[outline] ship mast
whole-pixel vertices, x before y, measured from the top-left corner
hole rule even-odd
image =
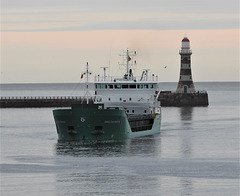
[[[118,65],[122,66],[126,66],[126,74],[124,75],[124,79],[130,80],[131,78],[132,80],[132,72],[130,68],[131,66],[136,65],[136,60],[132,63],[128,63],[133,59],[130,57],[136,56],[136,51],[132,52],[134,51],[132,51],[126,50],[128,51],[123,51],[123,54],[118,55],[123,57],[123,62],[123,63]],[[126,63],[124,63],[125,60]]]
[[[89,75],[93,74],[89,71],[89,66],[87,61],[86,67],[86,71],[82,74],[86,75],[86,80],[85,84],[86,84],[85,88],[85,92],[82,102],[82,104],[84,100],[86,97],[87,103],[88,105],[89,103],[89,97],[91,97],[89,90],[88,86],[89,88]]]
[[[106,69],[109,67],[100,67],[103,68],[104,73],[104,77],[103,79],[105,82],[107,77],[106,73]]]

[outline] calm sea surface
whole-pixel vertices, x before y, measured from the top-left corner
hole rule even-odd
[[[58,142],[56,130],[52,113],[53,108],[1,109],[1,196],[63,196],[67,195],[72,196],[126,195],[141,196],[192,195],[207,196],[211,195],[222,196],[239,195],[239,83],[230,82],[228,83],[195,83],[196,90],[208,90],[210,105],[206,107],[180,108],[174,107],[163,107],[161,133],[153,136],[114,142]],[[74,96],[83,94],[82,85],[74,84],[11,84],[5,85],[1,84],[1,96]],[[164,83],[160,85],[161,90],[175,90],[176,83]]]

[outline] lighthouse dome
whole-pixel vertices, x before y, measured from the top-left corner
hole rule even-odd
[[[183,42],[189,42],[189,39],[186,37],[184,37],[182,41]]]

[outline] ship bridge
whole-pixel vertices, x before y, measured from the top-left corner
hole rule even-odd
[[[133,75],[132,66],[136,64],[135,59],[134,62],[132,56],[136,56],[136,52],[132,53],[127,50],[122,56],[124,57],[125,64],[119,64],[121,65],[125,65],[126,71],[123,77],[114,77],[106,76],[106,67],[102,67],[105,75],[101,76],[99,75],[95,76],[95,95],[101,97],[101,100],[107,108],[116,107],[125,109],[127,113],[131,114],[142,113],[151,113],[150,108],[158,107],[157,98],[159,92],[158,83],[158,77],[153,74],[150,74],[149,69],[144,69],[140,77],[136,77]],[[133,63],[129,62],[133,60]]]

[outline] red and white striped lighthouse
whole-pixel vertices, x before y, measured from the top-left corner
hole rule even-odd
[[[180,52],[179,50],[180,57],[181,55],[181,60],[180,75],[178,84],[176,92],[179,93],[195,93],[195,90],[192,78],[191,69],[191,56],[192,52],[190,49],[190,42],[188,38],[186,37],[184,37],[182,41],[182,44]]]

